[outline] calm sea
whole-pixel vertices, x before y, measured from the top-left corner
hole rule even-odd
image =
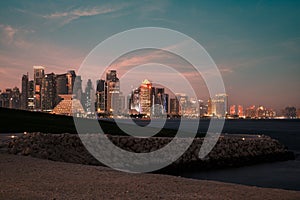
[[[300,191],[300,120],[279,120],[226,120],[223,130],[223,133],[232,134],[264,134],[278,140],[286,146],[290,150],[294,152],[296,156],[295,160],[281,162],[277,162],[234,168],[221,169],[208,171],[188,172],[182,172],[179,176],[196,179],[207,180],[213,180],[231,183],[235,183],[254,186],[285,189],[292,190],[296,190]],[[209,120],[200,120],[198,132],[205,132],[209,124]],[[164,127],[169,128],[177,128],[181,120],[176,120],[168,120]],[[184,126],[183,128],[188,131],[192,123],[195,123],[195,120],[189,120]],[[149,122],[140,120],[137,124],[146,125]],[[155,126],[159,127],[160,123],[154,120],[152,124]]]

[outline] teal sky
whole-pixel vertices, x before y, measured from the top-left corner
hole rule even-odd
[[[300,89],[300,1],[277,1],[272,1],[117,1],[0,1],[0,89],[16,86],[20,87],[22,74],[29,72],[32,79],[32,65],[42,65],[46,67],[46,72],[63,73],[70,69],[78,69],[85,56],[100,42],[114,34],[133,28],[151,26],[167,28],[179,31],[191,37],[201,44],[211,56],[221,71],[229,98],[230,104],[240,104],[246,106],[254,104],[280,109],[288,105],[292,105],[300,108]]]

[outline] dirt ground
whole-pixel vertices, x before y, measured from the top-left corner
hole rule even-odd
[[[131,174],[117,171],[103,167],[50,161],[29,157],[0,153],[0,199],[274,199],[300,199],[300,192],[277,189],[262,188],[204,180],[196,180],[166,175],[146,174]]]

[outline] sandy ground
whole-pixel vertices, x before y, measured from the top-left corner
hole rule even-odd
[[[5,153],[0,153],[0,199],[300,199],[300,192],[276,189],[263,188],[224,183],[213,181],[195,180],[184,178],[165,175],[145,174],[132,174],[115,171],[109,168],[76,164],[57,162],[29,157],[12,155]]]

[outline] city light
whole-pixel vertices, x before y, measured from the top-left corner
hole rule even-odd
[[[139,87],[133,90],[127,99],[120,90],[120,82],[117,76],[117,70],[111,70],[107,71],[106,80],[98,80],[94,88],[93,84],[89,78],[85,90],[82,89],[82,83],[81,76],[76,75],[75,70],[70,70],[63,74],[45,74],[45,66],[33,66],[34,78],[30,81],[28,73],[22,76],[22,92],[16,87],[12,89],[9,88],[3,91],[0,90],[0,107],[46,112],[55,114],[68,115],[73,115],[72,105],[75,106],[75,116],[88,117],[96,114],[100,117],[110,117],[114,116],[119,117],[124,116],[139,117],[143,116],[148,117],[160,117],[166,114],[170,117],[205,118],[252,119],[283,119],[287,118],[291,119],[300,118],[300,110],[293,107],[286,107],[283,112],[279,114],[267,106],[263,105],[252,105],[247,107],[237,104],[229,105],[228,94],[217,94],[205,101],[193,97],[189,97],[183,93],[176,93],[175,96],[165,93],[165,88],[153,86],[149,79],[144,79]]]

